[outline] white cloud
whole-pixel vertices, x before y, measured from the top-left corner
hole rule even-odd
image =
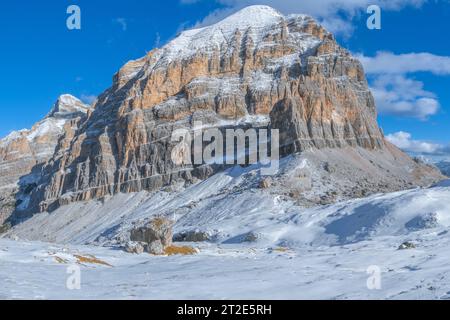
[[[445,152],[445,147],[442,145],[434,143],[417,140],[413,140],[411,133],[401,131],[396,133],[390,134],[386,136],[386,139],[401,149],[407,152],[410,152],[422,154],[437,154]]]
[[[118,18],[114,19],[115,24],[116,23],[119,24],[123,31],[126,31],[128,27],[128,24],[126,19],[124,18]]]
[[[413,78],[411,74],[419,72],[428,72],[438,76],[450,75],[450,57],[444,56],[440,56],[429,53],[418,53],[396,54],[389,52],[377,52],[374,57],[369,57],[362,55],[356,55],[362,63],[371,81],[371,88],[377,103],[378,109],[381,114],[413,117],[418,119],[425,120],[439,112],[440,104],[435,94],[424,89],[424,83]]]
[[[389,115],[404,116],[416,118],[421,120],[425,120],[439,112],[440,105],[434,93],[424,90],[422,82],[412,79],[407,78],[403,75],[392,75],[389,74],[377,76],[372,82],[371,89],[377,104],[378,111],[382,114]]]
[[[416,53],[400,54],[396,55],[390,52],[379,51],[374,57],[367,57],[360,55],[358,57],[363,64],[367,73],[374,74],[402,74],[418,72],[429,72],[438,75],[450,75],[450,57],[446,56],[440,56],[429,53]]]
[[[347,35],[353,31],[352,19],[361,14],[365,14],[368,5],[377,4],[384,10],[397,11],[407,6],[420,7],[428,0],[319,0],[224,0],[181,0],[181,3],[188,4],[204,1],[213,1],[224,6],[224,8],[214,11],[204,19],[197,24],[200,25],[207,25],[219,21],[224,17],[246,6],[258,4],[271,6],[285,14],[296,13],[301,13],[308,14],[314,17],[332,32]]]

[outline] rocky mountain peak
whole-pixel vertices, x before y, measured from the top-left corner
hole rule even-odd
[[[59,97],[49,113],[44,119],[34,124],[32,128],[13,132],[4,138],[0,140],[0,185],[3,195],[0,199],[0,224],[3,220],[7,213],[14,209],[15,198],[15,193],[20,186],[21,180],[29,182],[29,176],[33,170],[38,172],[43,164],[53,156],[58,145],[63,145],[69,142],[75,133],[81,121],[86,118],[86,114],[90,107],[84,104],[78,99],[73,96],[65,94]],[[9,206],[4,206],[5,202],[8,202]],[[32,180],[37,179],[34,176]]]
[[[141,59],[130,61],[120,70],[116,77],[122,84],[134,77],[144,77],[156,69],[165,68],[178,61],[194,60],[201,55],[213,58],[217,56],[231,55],[237,51],[246,50],[247,54],[264,49],[269,50],[274,44],[278,36],[287,42],[295,42],[299,54],[305,53],[318,45],[325,36],[333,38],[329,33],[315,22],[310,16],[299,14],[285,16],[271,7],[262,5],[256,5],[247,7],[214,24],[204,27],[187,30],[182,32],[174,39],[161,48],[152,50],[147,56]]]
[[[64,94],[59,97],[45,118],[33,125],[32,129],[23,129],[18,131],[14,131],[4,138],[0,140],[0,148],[6,148],[13,143],[24,139],[30,142],[40,143],[38,141],[50,135],[55,136],[61,135],[64,131],[64,126],[69,120],[85,116],[91,107],[83,103],[77,98],[68,94]],[[48,157],[52,156],[54,154],[49,154]]]
[[[85,104],[77,98],[69,94],[62,94],[57,100],[51,110],[47,116],[48,117],[63,118],[67,118],[76,117],[87,113],[87,112],[91,107]]]
[[[200,121],[206,126],[218,128],[246,126],[280,130],[280,154],[284,156],[322,149],[333,150],[352,149],[362,163],[369,163],[355,179],[355,190],[361,187],[360,179],[372,180],[371,174],[377,171],[377,177],[386,177],[377,191],[427,183],[439,175],[416,163],[386,142],[377,122],[376,108],[361,63],[337,43],[333,35],[309,17],[301,14],[286,16],[267,6],[250,6],[211,26],[185,31],[160,49],[154,49],[144,57],[127,63],[115,76],[112,87],[100,95],[90,115],[70,137],[59,142],[52,157],[42,169],[37,188],[31,191],[28,212],[33,213],[52,209],[65,204],[122,193],[157,190],[178,182],[190,184],[213,174],[224,167],[205,164],[179,168],[170,156],[175,145],[170,139],[173,132],[181,127],[192,131],[195,122]],[[71,101],[69,110],[77,112],[80,107],[78,102],[66,96],[55,107],[55,115],[64,109],[65,101]],[[418,170],[430,173],[426,182],[419,177]],[[347,159],[342,159],[337,165],[344,165]],[[399,166],[408,170],[396,171]]]

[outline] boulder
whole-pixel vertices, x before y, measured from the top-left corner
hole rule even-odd
[[[193,231],[186,231],[176,234],[173,239],[176,242],[200,242],[209,241],[211,240],[211,236],[208,232],[196,230],[191,230]]]
[[[173,225],[173,221],[163,217],[157,217],[148,222],[144,225],[131,230],[130,235],[130,241],[144,243],[147,245],[145,247],[147,252],[154,254],[163,254],[165,248],[172,245],[173,230],[172,229]]]
[[[243,238],[243,242],[254,242],[258,241],[259,237],[260,239],[260,235],[257,235],[259,234],[253,232],[250,232],[246,234]]]
[[[407,242],[409,241],[403,243],[399,246],[398,250],[401,250],[412,249],[416,248],[415,244],[411,242]]]
[[[129,253],[138,254],[142,254],[145,250],[146,244],[139,242],[129,241],[125,246],[125,251]]]
[[[161,255],[165,254],[165,248],[160,240],[155,240],[157,241],[154,241],[147,246],[147,252],[154,255]]]
[[[265,189],[270,188],[272,184],[272,180],[269,178],[263,178],[260,182],[259,186],[261,189]]]

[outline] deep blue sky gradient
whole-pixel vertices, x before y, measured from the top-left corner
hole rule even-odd
[[[0,138],[13,130],[30,127],[47,113],[58,96],[64,93],[70,93],[79,97],[99,94],[110,86],[113,74],[128,60],[139,58],[154,47],[162,45],[182,30],[192,26],[219,6],[212,1],[202,1],[191,5],[182,4],[177,0],[153,1],[134,0],[122,1],[90,0],[29,1],[2,1],[0,5],[0,112]],[[339,42],[352,51],[371,56],[380,50],[391,51],[397,54],[415,52],[429,52],[437,55],[450,56],[450,6],[449,2],[432,2],[419,9],[406,8],[398,12],[383,12],[382,31],[371,31],[366,28],[366,16],[364,12],[354,20],[355,31],[350,38],[338,37]],[[450,77],[422,73],[413,77],[425,83],[425,89],[437,95],[442,108],[438,114],[425,121],[402,117],[380,116],[381,125],[387,134],[401,130],[411,132],[415,139],[430,140],[445,144],[450,143]],[[82,31],[69,31],[66,27],[66,9],[71,4],[80,5],[82,12]],[[125,31],[117,20],[123,17],[128,24]]]

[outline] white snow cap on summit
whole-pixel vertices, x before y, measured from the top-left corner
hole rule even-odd
[[[230,42],[238,29],[244,35],[247,31],[254,42],[259,43],[262,39],[262,37],[270,32],[283,21],[290,19],[302,19],[306,20],[309,17],[305,15],[291,15],[286,17],[278,11],[268,6],[263,5],[245,6],[245,8],[212,25],[205,27],[183,31],[180,35],[162,48],[161,58],[167,62],[176,59],[188,57],[200,51],[206,53],[210,53],[220,48],[222,44]]]
[[[79,103],[82,101],[80,100],[74,96],[69,94],[63,94],[58,98],[57,102],[58,101],[65,104],[74,104]]]
[[[220,28],[225,31],[229,30],[242,29],[246,29],[249,27],[262,27],[273,24],[279,23],[285,16],[275,9],[269,6],[261,5],[254,5],[246,7],[235,13],[231,15],[219,22],[213,25],[213,27]]]
[[[61,134],[65,123],[69,120],[87,113],[87,112],[91,107],[85,104],[75,97],[69,94],[62,94],[57,100],[50,111],[45,118],[38,122],[30,129],[23,129],[18,131],[14,131],[4,138],[0,139],[0,147],[4,147],[8,144],[19,139],[24,138],[31,142],[32,141],[47,134]]]
[[[62,94],[58,99],[48,115],[50,117],[57,115],[68,115],[73,114],[86,113],[90,107],[77,98],[72,95],[68,94]]]

